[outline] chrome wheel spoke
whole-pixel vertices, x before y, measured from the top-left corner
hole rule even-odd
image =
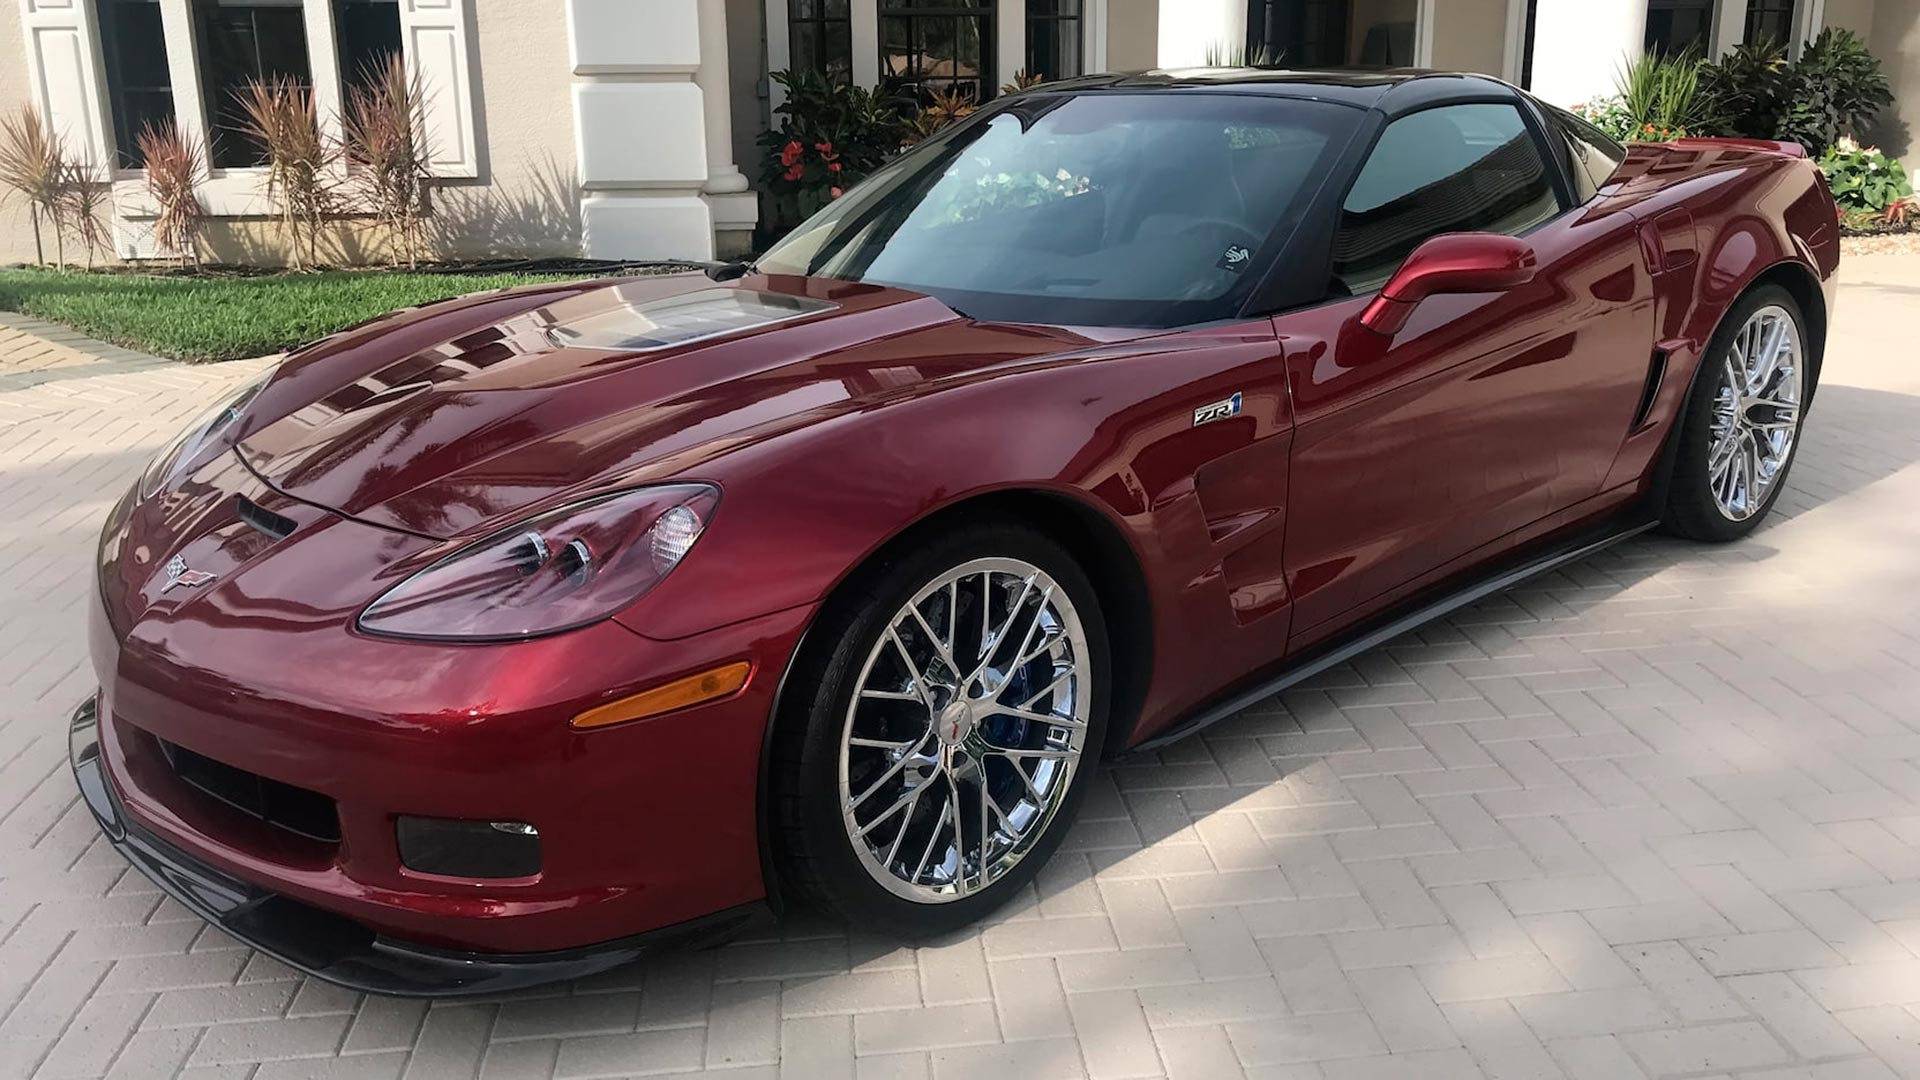
[[[1766,505],[1790,457],[1799,428],[1803,390],[1798,326],[1784,308],[1769,305],[1754,313],[1736,335],[1721,363],[1721,379],[1716,394],[1712,440],[1706,462],[1708,488],[1721,514],[1734,522],[1754,517]]]
[[[927,583],[892,616],[870,647],[842,726],[839,778],[847,836],[867,873],[892,893],[922,904],[950,902],[989,887],[1026,856],[1056,816],[1079,769],[1090,710],[1091,675],[1084,629],[1068,595],[1038,567],[1012,558],[987,558],[958,566]]]
[[[905,791],[898,799],[879,815],[864,825],[859,827],[857,835],[863,837],[889,819],[896,813],[918,801],[920,795],[926,785],[922,784],[914,786]]]
[[[1035,723],[1067,728],[1083,728],[1086,724],[1074,718],[1064,717],[1049,713],[1040,713],[1022,709],[1014,709],[1003,707],[994,707],[987,715],[1010,717]]]

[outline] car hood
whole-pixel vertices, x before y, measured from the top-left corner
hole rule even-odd
[[[563,496],[675,477],[694,477],[717,455],[949,380],[1092,344],[1094,333],[1054,327],[978,324],[928,296],[889,287],[817,279],[757,275],[722,284],[700,275],[674,275],[486,296],[370,327],[294,354],[257,401],[236,449],[260,479],[294,498],[374,524],[436,538],[466,536],[505,525],[529,509]],[[1102,341],[1139,334],[1100,332]]]

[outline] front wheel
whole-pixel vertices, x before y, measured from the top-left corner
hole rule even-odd
[[[1812,388],[1805,318],[1789,292],[1771,285],[1750,292],[1737,303],[1709,345],[1685,412],[1681,446],[1664,518],[1668,530],[1693,539],[1720,542],[1740,539],[1755,529],[1780,495],[1798,444],[1806,406]]]
[[[784,882],[855,923],[911,937],[943,932],[976,920],[1017,893],[1058,845],[1084,794],[1107,727],[1108,645],[1098,601],[1084,572],[1064,549],[1044,534],[1011,523],[963,527],[868,569],[828,605],[790,679],[774,741],[774,833]]]

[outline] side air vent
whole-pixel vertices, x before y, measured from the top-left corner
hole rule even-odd
[[[1656,348],[1651,356],[1643,390],[1629,429],[1629,433],[1641,431],[1646,427],[1653,407],[1663,383],[1668,365],[1668,354],[1666,350]]]
[[[241,520],[256,530],[276,540],[284,539],[296,530],[297,524],[294,520],[266,509],[243,495],[235,495],[236,512]]]

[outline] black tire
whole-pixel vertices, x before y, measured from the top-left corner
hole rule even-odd
[[[1746,537],[1766,518],[1785,487],[1803,438],[1806,414],[1814,392],[1815,360],[1821,344],[1810,339],[1807,319],[1791,293],[1778,285],[1766,284],[1750,290],[1732,306],[1708,345],[1690,395],[1682,410],[1680,440],[1661,524],[1666,532],[1699,542],[1726,543]],[[1785,309],[1798,331],[1802,354],[1798,359],[1802,379],[1798,425],[1784,461],[1756,511],[1741,520],[1730,517],[1721,508],[1711,488],[1708,461],[1712,448],[1715,404],[1721,384],[1721,366],[1730,353],[1737,336],[1757,311],[1770,306]]]
[[[1108,636],[1093,585],[1069,552],[1044,533],[1017,523],[989,520],[933,533],[878,556],[837,591],[812,627],[789,675],[776,716],[770,759],[770,837],[781,884],[788,895],[834,913],[854,925],[911,940],[944,933],[974,922],[1017,895],[1058,847],[1084,799],[1103,747],[1111,682]],[[841,812],[839,760],[847,713],[867,657],[896,615],[922,588],[956,567],[984,558],[1016,558],[1044,571],[1066,594],[1081,623],[1091,667],[1089,710],[1080,756],[1051,819],[1026,853],[1006,873],[963,897],[938,903],[909,900],[882,886],[863,863]]]

